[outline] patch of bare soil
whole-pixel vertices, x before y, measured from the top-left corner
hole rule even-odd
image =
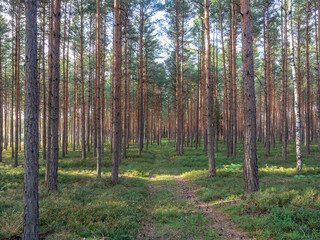
[[[198,199],[195,193],[195,189],[191,186],[180,176],[176,176],[175,179],[179,183],[180,189],[180,194],[183,199],[190,201],[195,203],[197,208],[201,210],[205,216],[209,216],[213,219],[213,223],[212,228],[220,232],[219,235],[220,237],[225,239],[240,240],[244,240],[251,239],[245,233],[238,230],[235,225],[231,220],[227,219],[223,212],[217,209],[215,209],[214,205],[209,205],[208,203],[202,202]]]
[[[148,203],[147,207],[148,211],[147,219],[142,223],[143,226],[141,230],[139,230],[138,236],[140,240],[152,240],[156,239],[155,236],[154,222],[153,222],[151,214],[152,210],[151,197],[154,191],[154,186],[152,180],[151,182],[151,178],[149,178],[148,185]]]

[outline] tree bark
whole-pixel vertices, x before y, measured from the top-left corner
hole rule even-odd
[[[52,126],[51,116],[52,104],[52,90],[53,74],[52,76],[53,70],[53,43],[52,45],[53,39],[53,25],[54,5],[54,1],[52,0],[50,3],[50,7],[49,38],[49,44],[48,65],[48,102],[47,107],[48,111],[47,116],[47,146],[46,167],[46,171],[45,180],[48,181],[49,176],[49,172],[51,168],[50,164],[51,164],[51,147]]]
[[[118,166],[120,161],[121,155],[121,137],[120,132],[121,124],[120,120],[121,106],[120,91],[121,91],[120,87],[121,77],[121,27],[120,4],[120,0],[114,0],[114,50],[113,63],[114,71],[113,102],[113,130],[112,135],[113,133],[112,142],[113,147],[112,156],[112,182],[116,184],[118,183]]]
[[[290,36],[290,48],[291,62],[290,60],[291,66],[293,80],[294,96],[295,123],[295,133],[296,153],[297,171],[302,171],[301,149],[300,127],[300,121],[299,100],[298,85],[296,73],[295,58],[294,49],[293,30],[292,7],[291,0],[288,0],[289,14],[289,27],[288,31]]]
[[[3,89],[4,83],[3,85],[2,72],[2,43],[1,45],[2,40],[0,36],[0,162],[2,162],[3,143],[3,108],[4,104],[3,103],[3,92],[6,91],[7,91],[7,89]]]
[[[46,2],[47,1],[43,0],[42,5],[43,3],[43,7],[42,32],[42,85],[43,103],[43,107],[42,112],[43,110],[42,117],[42,157],[45,161],[46,160],[47,140],[47,128],[46,124],[47,118],[46,111],[47,113],[46,93],[46,89],[45,72],[45,36],[46,16],[45,12],[46,6]]]
[[[125,159],[127,154],[126,153],[128,141],[128,121],[129,105],[129,101],[128,97],[129,97],[128,91],[130,91],[130,89],[128,85],[128,64],[127,45],[128,40],[127,37],[127,27],[128,15],[128,11],[127,7],[128,5],[127,0],[125,0],[124,13],[125,11],[124,28],[124,73],[125,89],[124,96],[125,94],[124,105],[124,114],[123,130],[124,128],[123,135],[123,158]]]
[[[306,116],[306,154],[310,155],[310,124],[311,120],[310,115],[311,114],[310,107],[310,95],[311,83],[309,65],[309,15],[309,0],[306,0],[306,68],[307,88],[307,92],[306,99],[307,97]]]
[[[251,14],[251,9],[250,0],[240,0],[241,10],[241,18],[242,40],[242,50],[244,90],[244,151],[244,157],[243,161],[244,169],[243,173],[244,179],[244,195],[251,194],[259,190],[258,171],[256,148],[256,110],[254,80],[254,72],[253,49],[252,31]]]
[[[223,108],[223,136],[224,144],[226,140],[228,121],[228,103],[227,84],[226,66],[225,55],[224,43],[223,32],[222,13],[221,6],[221,2],[219,6],[220,17],[220,21],[221,39],[222,52],[223,60],[223,69],[224,85],[224,89]]]
[[[16,102],[15,115],[15,152],[14,156],[15,160],[14,165],[18,167],[18,154],[19,136],[19,132],[20,102],[20,20],[21,2],[22,1],[18,0],[17,4],[18,6],[18,12],[16,18],[16,37],[15,58],[15,87],[16,93],[15,98]]]
[[[80,13],[81,11],[81,21],[80,26],[81,24],[80,43],[80,47],[81,55],[80,53],[81,75],[81,142],[82,156],[82,160],[85,160],[86,158],[86,153],[85,134],[85,116],[86,118],[85,111],[85,104],[84,85],[84,65],[83,54],[84,50],[83,41],[83,16],[83,0],[81,0],[80,5],[81,5],[80,9],[81,7]]]
[[[96,112],[96,116],[97,136],[97,176],[101,178],[101,132],[100,111],[101,104],[100,99],[100,0],[96,0],[97,9],[96,10],[96,98],[97,96],[96,105],[97,105]]]
[[[24,197],[23,228],[22,239],[27,240],[36,240],[39,238],[38,233],[38,220],[39,216],[38,195],[38,174],[39,144],[38,137],[39,133],[38,129],[39,113],[39,107],[38,109],[39,100],[37,74],[37,0],[26,0],[25,5],[26,27],[26,65],[25,78],[26,84],[24,124],[25,124],[24,153]]]
[[[144,128],[144,124],[143,119],[144,121],[143,114],[143,37],[144,17],[143,3],[144,2],[140,1],[140,20],[139,33],[140,37],[139,42],[139,76],[138,103],[138,117],[139,141],[139,155],[140,157],[142,152],[143,146],[143,138],[144,134],[143,132]]]
[[[51,119],[51,125],[52,129],[51,134],[51,156],[49,160],[50,164],[48,183],[48,190],[57,190],[58,181],[58,166],[59,144],[59,137],[58,133],[59,121],[59,94],[60,72],[60,30],[61,8],[61,0],[54,0],[53,26],[52,49],[52,65],[53,63],[52,72],[52,82]]]
[[[284,22],[284,61],[283,60],[284,65],[283,69],[284,73],[283,78],[283,100],[282,113],[283,130],[282,137],[282,155],[283,161],[287,161],[287,139],[288,133],[287,114],[287,78],[288,74],[287,67],[287,0],[285,0],[284,3],[285,7]]]
[[[209,11],[210,1],[208,0],[204,0],[204,4],[205,10],[204,14],[205,22],[205,36],[206,56],[206,90],[207,96],[206,94],[207,116],[207,125],[208,147],[209,169],[209,176],[212,177],[216,175],[215,159],[214,150],[214,138],[213,115],[213,110],[212,81],[210,72],[211,68],[211,59],[210,54],[211,56],[210,41],[210,36],[209,15]]]

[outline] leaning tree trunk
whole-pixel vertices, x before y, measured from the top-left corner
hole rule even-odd
[[[216,175],[215,159],[214,150],[214,137],[213,114],[213,110],[212,81],[210,72],[211,68],[210,53],[211,53],[210,44],[210,37],[209,14],[209,9],[210,1],[208,0],[204,0],[205,11],[204,15],[205,19],[205,36],[206,58],[206,100],[207,110],[206,108],[207,114],[207,129],[208,147],[209,169],[209,176],[212,177]]]
[[[296,157],[297,165],[296,167],[297,171],[302,171],[301,149],[300,127],[300,119],[299,102],[298,85],[296,73],[295,58],[294,49],[293,28],[292,9],[292,5],[291,0],[288,0],[289,14],[289,25],[290,45],[291,65],[293,81],[294,95],[294,99],[295,121],[295,131],[296,153]]]
[[[22,239],[27,240],[36,240],[39,238],[38,231],[39,205],[38,207],[38,174],[39,144],[38,140],[39,136],[38,128],[39,114],[38,102],[39,98],[37,75],[37,0],[26,0],[25,5],[26,27],[26,52],[25,79],[26,83],[24,124],[25,128],[24,139],[24,199],[23,228]]]
[[[251,11],[250,0],[241,0],[240,4],[241,6],[242,51],[243,69],[244,93],[244,151],[243,149],[244,155],[244,169],[243,173],[244,179],[244,193],[245,195],[253,193],[259,190],[258,171],[256,148],[256,104],[255,99],[254,76],[253,46],[252,34]]]

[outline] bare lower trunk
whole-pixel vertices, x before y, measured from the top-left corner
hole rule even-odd
[[[81,0],[81,34],[80,38],[81,58],[80,57],[81,65],[81,130],[81,140],[82,158],[83,160],[86,159],[86,154],[85,135],[85,107],[84,84],[84,72],[83,53],[84,49],[83,48],[83,0]]]
[[[118,166],[120,161],[121,155],[121,137],[120,132],[121,124],[120,120],[121,106],[120,91],[121,91],[120,87],[121,77],[121,29],[120,4],[120,0],[115,0],[114,3],[114,49],[113,64],[114,72],[113,100],[113,130],[112,135],[113,133],[112,141],[113,145],[112,158],[112,179],[113,183],[118,184]]]
[[[59,94],[60,72],[60,29],[61,7],[61,0],[54,0],[53,28],[52,49],[52,65],[53,63],[52,72],[52,88],[51,117],[51,125],[52,129],[51,134],[51,157],[47,160],[50,161],[50,166],[48,178],[48,190],[57,190],[58,170],[59,141],[58,129],[59,127]]]
[[[253,51],[252,30],[251,15],[251,11],[250,0],[241,0],[241,18],[242,40],[243,79],[244,81],[244,146],[244,169],[243,173],[244,179],[244,193],[245,195],[253,193],[259,190],[258,171],[256,149],[256,110],[254,80],[254,72]]]
[[[299,102],[298,85],[296,73],[295,60],[294,48],[293,31],[292,7],[291,0],[288,0],[289,14],[289,27],[288,31],[290,36],[290,48],[291,62],[290,60],[291,65],[293,81],[294,95],[294,100],[295,120],[295,133],[296,151],[297,171],[302,171],[301,149],[300,126],[300,119]]]
[[[209,7],[210,1],[208,0],[204,0],[205,11],[204,16],[205,14],[205,31],[206,61],[206,101],[207,109],[206,107],[207,115],[207,128],[208,144],[209,172],[209,176],[212,177],[216,175],[215,159],[214,150],[214,138],[213,115],[213,110],[212,81],[210,72],[211,68],[211,59],[210,55],[211,51],[210,46],[210,37],[209,14]]]
[[[38,106],[39,102],[37,75],[37,0],[26,0],[25,4],[26,6],[25,10],[26,20],[26,73],[25,77],[26,84],[24,124],[25,128],[24,139],[24,162],[25,160],[24,169],[24,197],[23,228],[22,239],[27,240],[36,240],[39,238],[38,231],[39,205],[38,207],[38,165],[39,153],[38,130],[39,110]]]

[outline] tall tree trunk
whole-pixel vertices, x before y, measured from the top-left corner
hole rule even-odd
[[[293,30],[292,7],[291,0],[288,0],[289,14],[289,27],[288,31],[290,36],[290,48],[291,62],[290,60],[291,66],[293,80],[294,96],[295,123],[295,129],[296,155],[297,167],[297,171],[302,171],[301,149],[300,128],[300,119],[299,102],[298,85],[296,73],[295,58],[294,49]]]
[[[243,161],[244,169],[243,173],[244,179],[244,195],[251,194],[259,190],[258,171],[256,148],[256,110],[254,80],[254,72],[253,49],[252,30],[251,15],[251,11],[250,0],[240,0],[241,10],[241,18],[242,40],[242,50],[244,90],[244,151],[243,149],[244,155]]]
[[[139,132],[139,155],[140,157],[142,152],[143,146],[143,138],[144,134],[143,131],[144,127],[143,108],[143,37],[144,17],[143,3],[144,2],[140,1],[140,21],[139,32],[140,36],[139,43],[139,83],[138,96],[138,122],[139,128],[138,126]]]
[[[54,5],[54,1],[52,0],[50,3],[49,34],[49,44],[48,65],[48,102],[47,107],[48,111],[47,116],[47,146],[46,167],[46,171],[45,180],[48,181],[51,167],[50,165],[52,161],[51,158],[51,151],[52,129],[52,123],[51,119],[52,115],[51,116],[52,104],[52,96],[53,68],[53,43],[52,45],[53,39],[53,25]]]
[[[91,127],[90,125],[91,105],[91,75],[92,77],[91,71],[89,71],[88,82],[88,97],[87,104],[88,102],[87,112],[87,122],[86,120],[87,128],[87,133],[86,137],[87,141],[87,151],[90,152],[90,131]],[[92,39],[91,37],[92,21],[90,16],[89,33],[89,45],[88,68],[91,69],[91,43]]]
[[[53,26],[52,49],[52,65],[53,63],[52,72],[52,84],[51,117],[51,128],[52,126],[51,135],[51,156],[49,160],[50,164],[48,183],[48,190],[57,190],[58,170],[59,141],[58,129],[59,125],[59,94],[60,72],[60,30],[61,8],[61,0],[54,0]]]
[[[120,4],[120,0],[114,0],[114,48],[113,65],[114,71],[113,79],[114,77],[113,96],[113,129],[112,133],[113,135],[112,140],[113,144],[112,159],[112,182],[116,184],[118,183],[118,166],[120,161],[121,155],[121,137],[120,132],[121,124],[120,120],[121,106],[120,91],[121,91],[120,87],[121,77],[121,27]]]
[[[84,85],[84,69],[83,54],[84,50],[83,41],[83,16],[83,0],[81,0],[81,11],[81,21],[80,26],[81,24],[80,43],[80,49],[81,55],[80,53],[81,75],[81,102],[82,106],[81,111],[81,143],[82,155],[82,159],[85,160],[86,158],[86,154],[85,135],[85,104]]]
[[[288,74],[287,67],[287,0],[285,0],[284,3],[285,7],[284,22],[284,55],[284,62],[283,60],[284,65],[283,69],[284,73],[283,78],[283,89],[282,87],[283,92],[282,117],[283,126],[282,139],[282,155],[283,161],[287,161],[287,138],[288,134],[287,113],[287,78]]]
[[[233,79],[232,81],[233,74],[232,76],[233,69],[232,71],[233,65],[232,61],[233,57],[233,48],[232,46],[234,34],[233,35],[234,27],[234,17],[233,2],[230,2],[230,27],[228,48],[229,48],[228,54],[229,70],[228,76],[229,78],[229,101],[228,108],[229,106],[228,113],[228,124],[227,145],[227,157],[230,157],[233,153],[233,120],[234,122],[233,115],[233,86]]]
[[[66,116],[66,104],[65,106],[66,100],[66,65],[65,67],[66,58],[65,54],[66,42],[67,22],[67,18],[65,14],[64,24],[64,28],[63,47],[63,58],[62,62],[63,66],[63,112],[63,116],[62,120],[63,124],[62,137],[62,157],[65,157],[65,147],[66,143],[65,142],[66,138],[65,137],[66,133],[65,130],[66,130],[64,126],[65,126]],[[66,13],[67,5],[67,4],[65,4],[65,11]]]
[[[180,141],[179,154],[183,154],[184,136],[184,109],[183,104],[184,100],[183,93],[184,70],[183,66],[184,62],[183,63],[184,51],[184,17],[182,14],[181,38],[181,57],[180,55],[181,60],[180,79],[181,77],[180,84],[180,93],[179,91],[180,98],[179,96],[180,102],[180,124],[179,122],[180,130]]]
[[[15,161],[15,166],[18,166],[18,154],[19,136],[19,132],[20,102],[20,20],[21,2],[22,1],[18,0],[18,12],[16,18],[16,37],[15,58],[15,86],[16,94],[15,98],[16,102],[15,115],[15,155],[14,153]]]
[[[269,1],[267,1],[266,12],[266,22],[267,20],[266,27],[266,34],[267,50],[266,69],[266,75],[265,73],[266,79],[265,78],[266,92],[265,104],[266,112],[266,136],[265,140],[266,150],[266,154],[269,155],[270,153],[270,125],[271,101],[270,102],[271,98],[270,99],[271,93],[271,86],[270,81],[271,83],[270,72],[271,74],[270,67],[270,46],[269,27]]]
[[[148,53],[146,50],[145,57],[145,62],[144,66],[145,70],[144,79],[144,96],[145,104],[144,102],[145,118],[145,130],[146,150],[148,150],[149,140],[149,119],[149,105],[148,88],[148,67],[147,69],[148,63]]]
[[[223,136],[224,144],[226,140],[228,121],[228,103],[227,84],[226,66],[225,55],[224,43],[223,32],[222,13],[221,6],[221,2],[219,6],[220,16],[220,22],[221,38],[221,42],[223,61],[223,69],[224,85],[224,89],[223,108]]]
[[[307,92],[306,99],[307,97],[306,116],[306,153],[309,154],[310,154],[310,124],[311,120],[310,115],[311,114],[310,107],[310,95],[311,83],[309,67],[309,15],[309,0],[306,0],[306,67],[307,87]]]
[[[37,74],[37,0],[26,0],[25,5],[26,27],[26,80],[26,84],[24,124],[25,128],[24,139],[24,197],[23,228],[22,239],[27,240],[36,240],[39,238],[38,231],[39,205],[38,207],[38,175],[39,143],[38,139],[39,135],[38,127],[39,115],[39,107],[38,109],[39,100]]]
[[[237,33],[237,7],[238,6],[233,3],[234,7],[234,19],[233,28],[232,49],[232,66],[233,64],[232,71],[233,91],[233,113],[232,111],[233,119],[232,125],[233,137],[233,142],[232,147],[233,145],[233,150],[232,152],[234,157],[236,157],[237,134],[237,93],[236,74],[236,53]]]
[[[317,115],[317,135],[318,149],[320,152],[320,64],[319,60],[320,54],[320,42],[318,38],[318,37],[320,34],[320,0],[318,0],[318,32],[316,28],[316,43],[317,49],[316,47],[317,53],[317,110],[318,108]],[[315,23],[317,29],[317,25],[316,16],[317,16],[315,13]]]
[[[202,127],[203,147],[203,151],[206,156],[207,152],[207,142],[208,144],[207,137],[207,114],[206,109],[207,111],[206,100],[206,75],[205,77],[206,72],[205,67],[206,61],[205,42],[205,24],[203,20],[202,23],[202,30],[201,43],[202,47],[201,54],[201,88],[202,106],[201,104],[202,110]]]
[[[47,130],[46,123],[47,117],[46,113],[47,111],[46,94],[46,90],[45,71],[45,36],[46,16],[45,12],[46,8],[46,2],[47,1],[43,0],[42,5],[43,3],[43,7],[42,32],[42,81],[43,107],[42,112],[43,110],[42,117],[42,157],[45,161],[46,157],[47,143]]]
[[[206,94],[207,115],[207,126],[208,144],[209,172],[209,176],[212,177],[216,175],[215,159],[214,150],[214,138],[213,115],[213,108],[212,83],[210,71],[211,69],[211,59],[210,55],[211,51],[210,46],[210,36],[209,15],[209,11],[210,1],[208,0],[204,0],[204,6],[205,10],[204,14],[205,22],[205,33],[206,39],[205,37],[206,55],[206,90],[207,96]]]
[[[123,117],[124,115],[124,119],[123,126],[124,124],[123,130],[124,128],[123,135],[123,157],[125,160],[126,156],[126,153],[128,141],[128,124],[129,102],[130,100],[127,98],[131,96],[127,93],[131,90],[130,89],[128,85],[128,64],[127,45],[128,40],[127,37],[127,31],[128,11],[127,7],[128,5],[127,0],[125,0],[124,13],[125,11],[124,28],[124,73],[125,89],[124,96],[125,94],[124,105],[124,112]]]
[[[3,89],[4,83],[3,85],[2,72],[2,46],[1,42],[2,40],[0,36],[0,162],[2,162],[3,143],[3,108],[4,104],[3,103],[3,92],[6,91],[7,91],[7,89]]]
[[[7,78],[7,70],[5,65],[5,74],[4,81],[5,79],[4,87],[5,91],[4,100],[4,131],[5,129],[4,138],[4,148],[7,152],[8,140],[8,129],[9,131],[8,124],[8,110],[9,112],[8,103],[8,94],[7,85],[8,87]]]
[[[97,176],[101,178],[101,131],[100,112],[100,108],[101,104],[100,99],[100,0],[96,0],[97,9],[96,10],[96,84],[95,89],[96,87],[96,103],[97,107],[96,112],[96,116],[97,136]]]

